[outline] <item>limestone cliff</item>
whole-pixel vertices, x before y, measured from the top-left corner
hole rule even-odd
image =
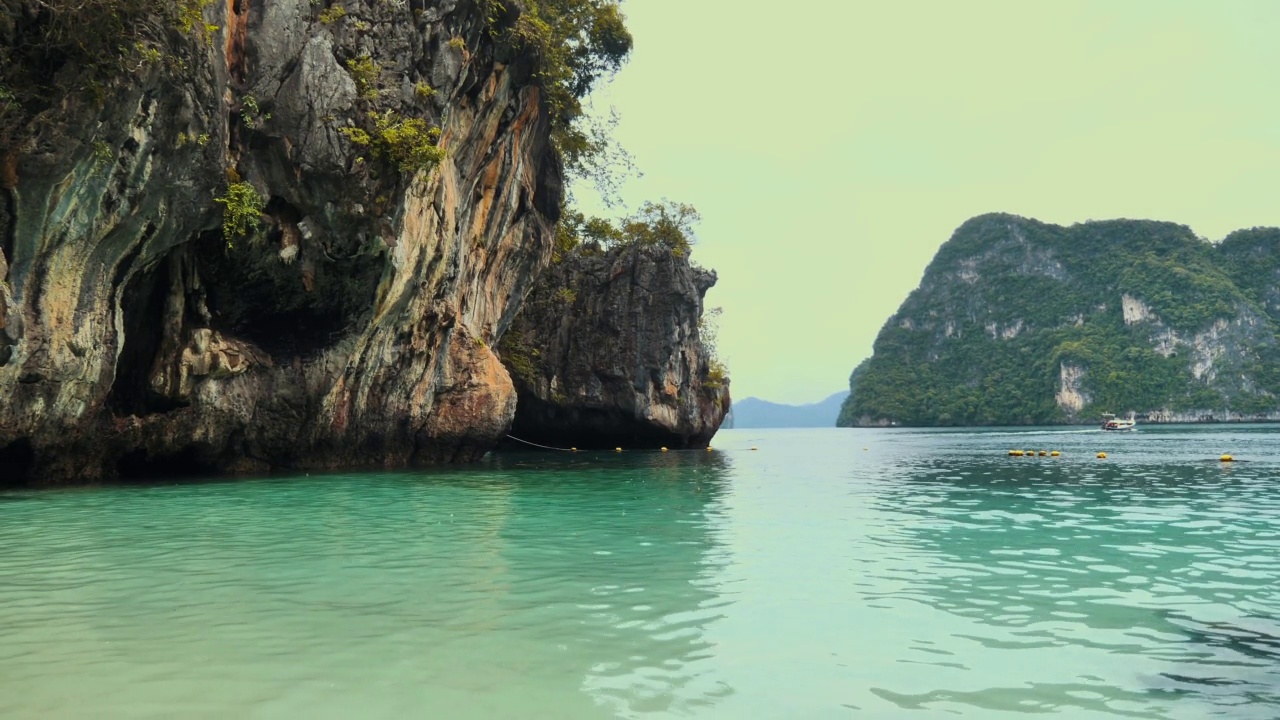
[[[20,71],[52,88],[13,111],[14,88],[0,87],[5,122],[0,141],[0,482],[57,483],[153,473],[379,465],[470,458],[488,449],[509,425],[517,403],[512,382],[490,347],[503,335],[538,269],[548,261],[561,197],[561,166],[550,141],[550,122],[529,56],[501,42],[493,27],[516,22],[521,6],[507,2],[501,15],[479,0],[313,2],[308,0],[183,0],[201,14],[206,31],[158,27],[121,71],[104,74],[28,42],[39,32],[58,32],[44,2],[3,0],[0,42],[10,78]],[[408,171],[385,129],[410,133],[407,117],[441,128],[439,167]],[[228,186],[247,183],[262,201],[259,229],[229,244],[219,229]]]
[[[728,379],[714,377],[699,331],[705,293],[716,281],[715,273],[692,266],[686,255],[664,247],[646,247],[632,244],[601,251],[593,246],[581,247],[544,272],[499,350],[516,383],[519,400],[511,433],[524,440],[557,447],[600,448],[706,447],[729,409]]]
[[[1269,228],[1239,231],[1219,244],[1208,243],[1183,226],[1159,222],[1119,220],[1060,227],[1009,215],[987,215],[968,220],[938,252],[919,286],[880,331],[872,357],[859,370],[839,422],[844,425],[942,425],[1094,422],[1101,412],[1134,412],[1152,422],[1280,419],[1280,232]]]

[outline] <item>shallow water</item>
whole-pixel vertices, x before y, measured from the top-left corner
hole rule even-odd
[[[867,430],[728,430],[716,437],[717,452],[506,455],[465,470],[347,475],[0,494],[0,717],[499,718],[707,717],[712,718],[975,717],[1046,713],[1073,718],[1275,718],[1280,716],[1280,427],[1145,428],[1120,436],[1089,429],[951,431]],[[1008,458],[1014,448],[1064,451],[1060,458]],[[1215,459],[1226,451],[1245,461],[1225,467]]]

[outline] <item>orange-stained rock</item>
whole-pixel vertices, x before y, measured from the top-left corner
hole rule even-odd
[[[0,238],[6,238],[0,258],[0,482],[90,482],[125,475],[398,465],[471,458],[496,445],[512,420],[515,404],[511,381],[492,351],[549,255],[562,192],[562,173],[530,58],[495,46],[495,35],[472,3],[397,3],[345,0],[348,20],[326,26],[308,0],[253,1],[208,8],[206,18],[222,26],[211,43],[194,34],[162,33],[167,61],[102,84],[103,105],[87,97],[74,77],[63,78],[40,127],[40,142],[25,144],[21,156],[4,142],[21,123],[0,130]],[[368,122],[368,110],[342,60],[365,54],[383,69],[377,107],[440,126],[447,157],[435,170],[409,175],[349,140],[338,129]],[[248,182],[264,200],[261,231],[249,238],[222,238],[220,197],[230,182]],[[438,91],[430,100],[404,91],[423,81]],[[520,7],[512,5],[500,22],[516,22]],[[353,16],[372,29],[356,33]],[[446,41],[463,37],[465,53]]]

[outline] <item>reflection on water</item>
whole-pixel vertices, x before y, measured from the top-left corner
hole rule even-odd
[[[688,453],[599,462],[546,463],[530,469],[506,460],[475,471],[413,475],[353,476],[35,494],[6,508],[0,531],[0,621],[6,636],[0,650],[0,717],[237,714],[250,711],[273,717],[399,717],[439,713],[446,717],[520,717],[531,707],[553,708],[557,717],[601,717],[647,709],[687,711],[726,692],[714,683],[702,686],[689,668],[710,651],[700,631],[722,611],[706,578],[720,561],[708,528],[724,484],[722,460]]]
[[[527,609],[543,635],[586,666],[578,673],[581,689],[609,714],[626,714],[658,711],[686,714],[712,704],[729,689],[702,677],[697,665],[712,655],[702,630],[719,617],[728,601],[718,595],[714,575],[727,558],[715,543],[713,526],[721,520],[718,499],[725,489],[725,458],[696,452],[563,462],[541,456],[500,460],[497,466],[522,473],[522,488],[538,491],[518,493],[503,534],[508,558],[524,583],[510,595],[518,604],[505,610]],[[566,543],[582,548],[578,558],[567,552]],[[564,627],[578,624],[580,631],[566,637]],[[545,587],[545,598],[530,591]],[[548,525],[562,529],[559,533],[547,533]],[[556,511],[548,516],[548,497]]]
[[[0,717],[608,718],[615,717],[898,717],[1056,713],[1063,717],[1276,718],[1280,705],[1280,431],[1247,428],[1146,429],[1120,438],[1079,430],[952,432],[886,431],[729,431],[716,438],[720,453],[504,455],[470,470],[340,476],[0,495]],[[1011,447],[1062,450],[1061,458],[1009,459]],[[1213,460],[1225,451],[1247,461],[1225,467]]]

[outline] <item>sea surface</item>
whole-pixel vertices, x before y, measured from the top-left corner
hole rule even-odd
[[[0,494],[0,718],[996,718],[1035,713],[1067,718],[1279,718],[1280,714],[1280,427],[1272,426],[1143,427],[1123,436],[1086,428],[961,431],[877,430],[732,430],[717,435],[713,453],[502,454],[471,468],[423,472],[342,474]],[[1061,457],[1010,458],[1014,449],[1059,450]]]

